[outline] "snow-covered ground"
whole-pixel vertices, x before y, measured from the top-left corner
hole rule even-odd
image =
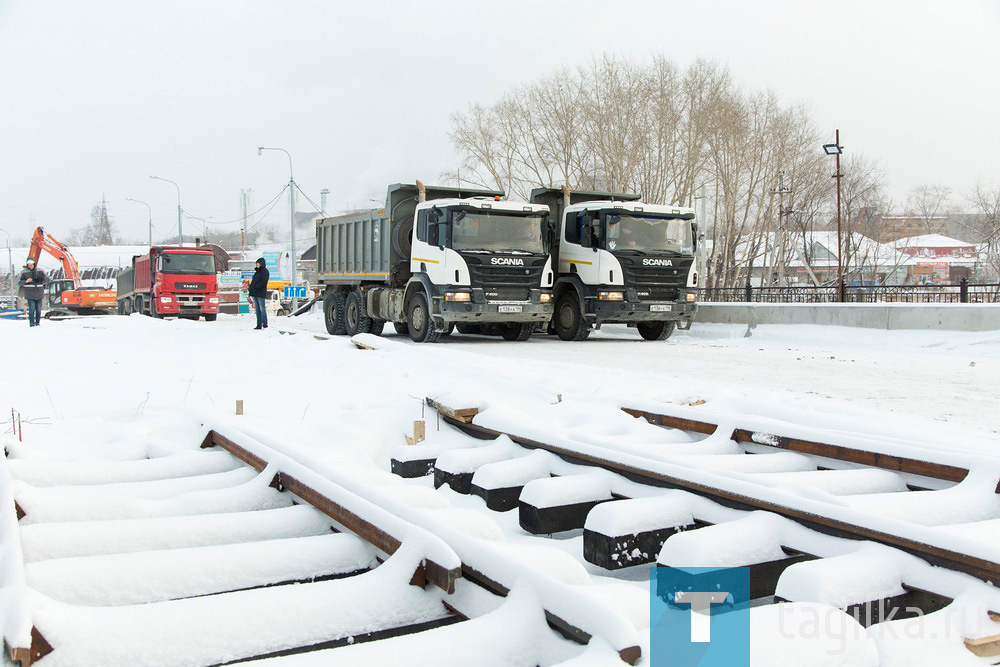
[[[630,400],[688,404],[703,401],[704,410],[769,418],[838,431],[892,437],[915,447],[1000,459],[1000,387],[1000,332],[978,333],[876,330],[802,326],[759,326],[748,335],[744,325],[699,325],[664,342],[645,342],[626,327],[610,326],[578,344],[542,336],[519,344],[496,338],[453,335],[434,345],[417,345],[387,329],[385,350],[360,351],[346,338],[318,339],[308,333],[325,333],[319,313],[294,319],[272,318],[269,330],[252,331],[252,318],[222,315],[216,323],[111,316],[48,322],[33,330],[23,322],[0,321],[0,421],[14,407],[24,418],[24,445],[15,445],[10,433],[2,436],[21,458],[45,458],[47,450],[119,452],[136,443],[158,456],[198,437],[200,423],[231,419],[237,399],[245,402],[241,428],[315,470],[326,468],[377,481],[415,419],[427,417],[428,442],[445,447],[466,443],[467,437],[437,423],[422,403],[423,397],[441,397],[455,407],[474,405],[493,411],[494,420],[541,413],[582,440],[640,446],[664,443],[683,449],[683,437],[630,420],[617,407]],[[563,577],[591,578],[590,594],[616,608],[640,628],[649,623],[645,575],[636,568],[617,579],[582,561],[579,533],[546,543],[571,557],[553,561]],[[542,541],[519,529],[515,511],[477,520],[451,515],[465,530],[532,549]],[[482,500],[443,489],[432,493],[426,478],[408,483],[395,492],[401,501],[436,492],[443,507],[482,512]],[[49,484],[80,484],[88,469],[55,466],[39,474]],[[792,473],[798,464],[787,456]]]

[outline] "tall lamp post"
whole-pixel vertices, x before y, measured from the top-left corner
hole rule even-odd
[[[14,269],[12,261],[11,246],[11,238],[9,234],[6,230],[0,229],[2,231],[7,235],[7,243],[8,257],[10,276],[10,291],[11,297],[15,297],[14,276]]]
[[[267,147],[260,146],[257,150],[260,156],[264,150],[274,150],[284,152],[288,158],[289,164],[290,176],[288,185],[289,189],[289,202],[291,237],[291,255],[292,273],[291,277],[292,297],[292,313],[296,312],[298,308],[298,301],[295,289],[297,282],[297,261],[295,227],[295,184],[293,176],[292,164],[292,160],[289,152],[283,148]]]
[[[832,144],[826,144],[822,146],[827,155],[834,155],[836,160],[836,173],[832,176],[836,181],[837,215],[837,239],[838,245],[837,252],[838,270],[837,287],[838,301],[844,301],[843,263],[843,250],[841,220],[841,185],[842,175],[840,165],[840,157],[843,151],[843,147],[839,143],[839,128],[835,132],[835,142]]]
[[[182,218],[181,198],[179,185],[175,182],[171,180],[156,176],[150,175],[151,179],[164,181],[173,184],[177,190],[178,205],[177,206],[177,217],[179,245],[183,245]]]
[[[152,235],[153,231],[151,213],[151,208],[149,204],[143,201],[132,198],[126,198],[126,200],[142,204],[146,206],[148,210],[149,218],[148,222],[149,234],[149,245],[152,246],[152,242],[153,238]]]

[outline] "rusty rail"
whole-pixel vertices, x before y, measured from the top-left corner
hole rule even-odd
[[[279,471],[271,483],[273,487],[288,491],[319,510],[345,528],[384,552],[391,555],[401,546],[401,541],[397,538],[373,523],[351,511],[292,476]],[[433,584],[448,593],[454,593],[456,580],[461,577],[461,569],[444,567],[430,559],[425,559],[422,567],[415,576],[414,583],[425,583],[421,579]],[[237,443],[214,430],[210,430],[201,445],[202,448],[217,446],[229,452],[259,472],[263,471],[267,466],[267,462]]]
[[[549,451],[570,462],[602,468],[621,475],[627,479],[655,487],[685,490],[735,509],[768,511],[790,519],[821,533],[857,540],[869,540],[895,548],[920,558],[932,564],[967,574],[988,582],[1000,581],[1000,563],[866,527],[852,522],[834,518],[746,495],[674,475],[669,475],[636,465],[632,465],[594,455],[541,442],[512,433],[495,430],[442,415],[442,419],[468,434],[481,439],[493,439],[505,434],[514,442],[527,448]]]
[[[757,444],[800,453],[828,458],[893,471],[933,478],[956,483],[965,479],[969,471],[960,467],[848,447],[793,438],[772,434],[762,434],[757,431],[735,428],[730,438],[736,442]],[[654,425],[711,435],[718,429],[716,424],[623,407],[622,411],[635,417],[644,419]]]

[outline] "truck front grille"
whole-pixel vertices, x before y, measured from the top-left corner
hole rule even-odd
[[[540,288],[545,258],[526,258],[524,266],[497,266],[483,263],[482,258],[477,256],[465,256],[469,269],[472,288],[484,288],[489,300],[528,300],[528,290]],[[496,292],[497,296],[491,294]]]
[[[666,300],[674,301],[679,299],[680,290],[686,287],[689,273],[693,259],[680,257],[671,258],[674,267],[650,266],[641,265],[642,258],[626,257],[619,256],[626,288],[634,288],[640,300],[653,300],[657,301]]]

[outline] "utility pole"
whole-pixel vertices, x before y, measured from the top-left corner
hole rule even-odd
[[[291,262],[292,312],[294,313],[298,308],[298,300],[295,294],[295,288],[297,284],[297,261],[296,246],[295,223],[295,192],[296,186],[293,175],[292,162],[291,157],[289,152],[283,148],[267,147],[259,146],[257,155],[261,155],[263,150],[276,150],[284,152],[288,158],[290,175],[288,184],[289,192],[289,203],[291,238]]]
[[[2,231],[7,235],[7,245],[10,276],[10,294],[12,298],[16,298],[15,286],[14,267],[13,267],[11,247],[11,239],[9,234],[6,230],[0,229]]]
[[[774,246],[775,258],[773,263],[774,267],[778,269],[777,274],[780,282],[784,281],[787,274],[786,257],[785,217],[792,212],[790,209],[786,210],[783,201],[784,194],[793,192],[792,190],[784,185],[784,172],[780,171],[778,176],[779,180],[778,188],[771,193],[778,194],[779,198],[778,222]]]
[[[179,185],[175,181],[152,175],[149,178],[156,180],[161,180],[173,184],[177,190],[177,196],[178,200],[177,209],[177,221],[179,245],[183,245],[182,216],[181,198]]]
[[[149,244],[151,248],[153,239],[152,234],[153,231],[151,213],[151,208],[149,204],[143,201],[131,198],[127,198],[126,197],[127,201],[131,201],[145,205],[147,207],[149,216],[148,226]]]
[[[841,219],[841,182],[843,175],[841,171],[840,158],[843,148],[839,143],[839,129],[835,129],[835,144],[826,144],[822,147],[827,155],[834,155],[836,159],[836,172],[833,176],[836,181],[836,190],[837,212],[836,216],[837,224],[837,254],[838,270],[837,287],[838,301],[844,301],[843,262],[843,249]]]
[[[246,231],[247,229],[247,214],[248,210],[247,203],[247,195],[246,190],[241,190],[241,215],[242,219],[241,228],[241,260],[245,260]]]

